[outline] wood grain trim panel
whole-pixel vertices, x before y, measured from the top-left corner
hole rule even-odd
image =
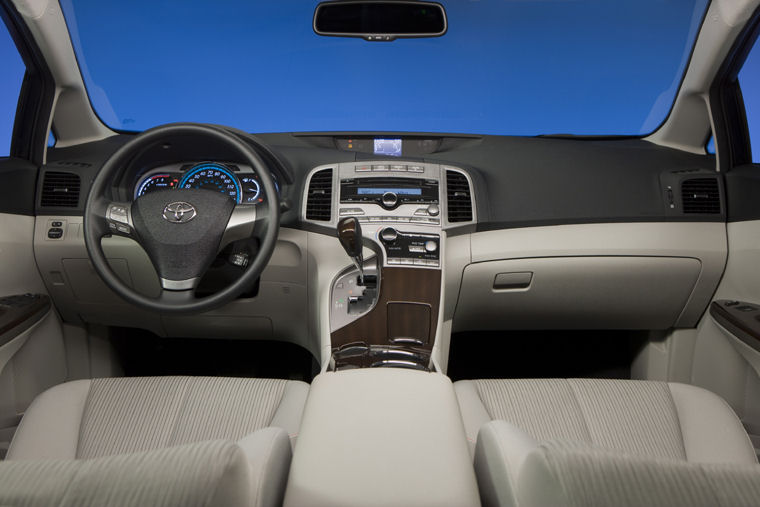
[[[399,268],[390,267],[382,269],[381,276],[380,292],[377,305],[370,312],[353,322],[331,333],[332,348],[354,342],[364,342],[370,345],[389,345],[388,332],[388,303],[410,303],[426,305],[430,307],[430,316],[429,331],[426,344],[422,348],[428,350],[432,349],[435,336],[438,317],[441,291],[441,274],[440,270],[413,268]]]

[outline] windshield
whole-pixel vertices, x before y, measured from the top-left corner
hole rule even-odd
[[[450,28],[443,37],[378,42],[316,35],[311,27],[316,0],[227,0],[223,2],[162,0],[119,2],[84,0],[60,0],[86,86],[95,111],[110,128],[140,131],[167,122],[186,121],[226,124],[252,132],[389,131],[527,135],[554,134],[599,135],[644,135],[656,129],[669,114],[709,0],[455,0],[444,2]]]

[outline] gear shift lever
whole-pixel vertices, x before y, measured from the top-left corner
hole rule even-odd
[[[342,246],[359,271],[359,284],[364,286],[363,252],[362,233],[360,223],[356,217],[345,217],[338,222],[337,229],[337,236]]]

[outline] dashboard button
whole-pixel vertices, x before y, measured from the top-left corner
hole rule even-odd
[[[365,214],[363,209],[359,208],[341,208],[339,211],[339,215],[342,216],[359,215],[363,215]]]
[[[372,170],[372,167],[369,165],[359,165],[355,167],[355,172],[368,172]]]
[[[409,165],[407,169],[410,172],[415,172],[420,173],[424,172],[424,167],[419,165]]]
[[[407,166],[405,165],[390,165],[390,171],[401,172],[407,172]]]
[[[426,251],[431,253],[436,251],[438,248],[438,243],[432,240],[428,240],[427,242],[426,240],[424,247]]]
[[[47,237],[50,239],[61,239],[63,235],[63,229],[61,228],[50,228],[47,233]]]
[[[389,171],[389,166],[387,165],[373,165],[372,167],[372,171]]]

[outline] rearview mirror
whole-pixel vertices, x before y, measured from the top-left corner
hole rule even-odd
[[[313,27],[316,34],[325,36],[358,37],[370,41],[390,41],[400,38],[438,37],[446,33],[447,25],[445,10],[441,4],[434,2],[412,1],[396,1],[350,0],[348,1],[329,1],[320,3],[315,9]]]

